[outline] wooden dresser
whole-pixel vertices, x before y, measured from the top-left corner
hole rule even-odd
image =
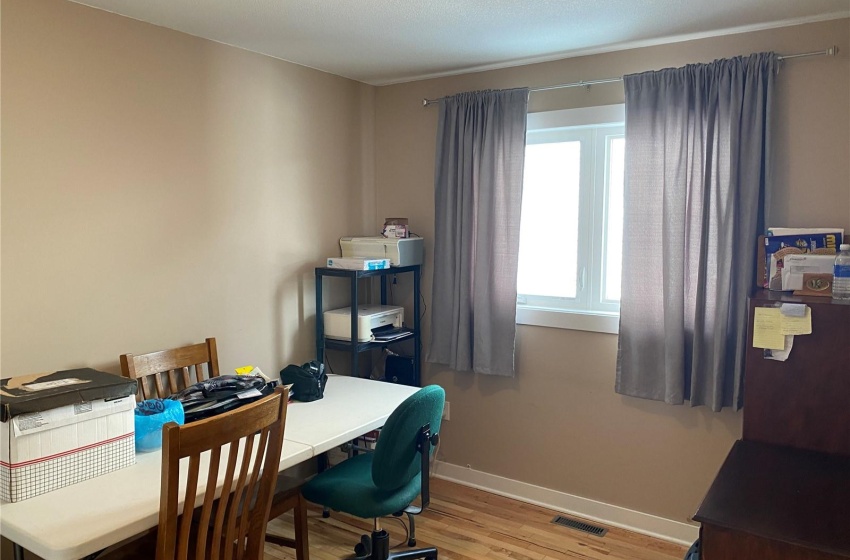
[[[700,524],[702,560],[821,560],[850,558],[850,304],[817,297],[796,297],[780,293],[759,291],[750,298],[748,342],[744,386],[743,439],[735,443],[694,517]],[[795,336],[792,352],[786,362],[764,359],[762,349],[752,348],[752,325],[755,307],[775,306],[784,302],[808,304],[812,310],[812,335]]]

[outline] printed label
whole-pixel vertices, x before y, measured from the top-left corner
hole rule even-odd
[[[14,419],[16,427],[20,432],[23,432],[37,428],[48,424],[47,419],[39,412],[31,413],[20,415]]]
[[[93,410],[93,406],[91,402],[84,402],[82,403],[78,403],[74,404],[74,414],[77,415],[89,413]]]
[[[19,389],[32,392],[36,392],[51,389],[58,387],[69,385],[88,383],[87,381],[76,378],[69,378],[65,379],[50,381],[22,385]]]
[[[834,265],[834,276],[837,278],[850,278],[850,265]]]

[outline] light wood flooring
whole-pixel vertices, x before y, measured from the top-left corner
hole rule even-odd
[[[621,529],[611,528],[603,538],[550,523],[556,512],[543,508],[441,480],[431,479],[431,505],[416,521],[417,547],[438,546],[440,559],[457,560],[682,560],[686,551],[684,547]],[[371,522],[335,512],[329,519],[322,519],[320,509],[311,509],[309,513],[309,539],[311,560],[350,559],[353,555],[353,545],[359,541],[360,535],[371,531]],[[391,550],[407,550],[405,529],[397,519],[389,518],[381,522],[390,534]],[[292,520],[290,515],[269,522],[269,532],[292,536]],[[294,550],[266,544],[265,560],[294,559]]]

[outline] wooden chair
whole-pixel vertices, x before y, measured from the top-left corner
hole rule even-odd
[[[199,381],[220,375],[215,338],[207,338],[204,343],[168,350],[154,352],[142,355],[124,354],[120,356],[122,375],[138,381],[137,401],[152,398],[163,398]],[[295,548],[297,560],[309,560],[306,503],[300,493],[300,484],[285,476],[281,476],[274,492],[269,519],[275,518],[294,509],[295,540],[271,534],[267,534],[266,541],[277,545]]]
[[[179,348],[159,351],[141,355],[125,354],[120,356],[122,375],[138,381],[137,401],[154,398],[163,398],[195,383],[220,375],[219,370],[216,342],[215,338],[207,338],[205,342]]]
[[[181,426],[171,423],[164,425],[159,522],[154,546],[152,538],[138,540],[121,549],[111,551],[105,558],[116,559],[143,558],[161,560],[262,560],[267,522],[277,479],[284,432],[287,398],[283,388],[279,386],[274,395],[223,414]],[[178,511],[180,484],[180,460],[188,457],[188,468],[185,478],[182,511]],[[200,480],[201,454],[208,452],[209,466],[205,480]],[[224,469],[224,482],[218,500],[215,495],[220,468]],[[196,509],[198,489],[204,492],[203,504]],[[223,454],[227,457],[225,465],[220,463]]]

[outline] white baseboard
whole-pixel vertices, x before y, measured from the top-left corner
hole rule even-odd
[[[435,477],[564,513],[676,543],[689,546],[697,539],[699,530],[698,526],[680,522],[613,505],[518,481],[436,460],[432,473]]]

